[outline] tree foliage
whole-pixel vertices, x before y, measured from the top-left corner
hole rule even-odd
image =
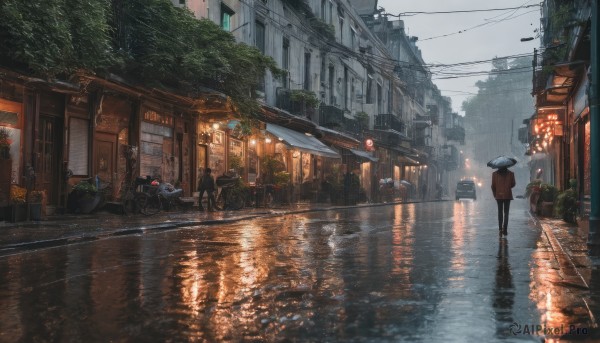
[[[531,58],[524,57],[511,60],[502,60],[498,59],[493,61],[493,70],[486,79],[476,82],[477,94],[463,102],[462,108],[465,112],[465,129],[467,129],[469,139],[473,145],[478,147],[474,153],[474,159],[483,164],[495,155],[511,153],[519,155],[524,154],[524,147],[515,145],[511,137],[516,137],[516,131],[524,118],[529,117],[534,110],[532,98],[530,94],[532,86],[532,77]],[[494,139],[494,144],[489,144],[490,139]]]
[[[234,37],[209,20],[197,20],[190,11],[175,6],[168,0],[101,0],[91,1],[69,0],[4,0],[0,5],[0,43],[5,48],[0,51],[0,61],[2,65],[24,69],[37,76],[68,79],[73,72],[82,70],[92,73],[112,72],[150,87],[160,87],[186,94],[195,94],[200,87],[205,86],[218,89],[231,97],[240,112],[250,114],[260,110],[253,94],[267,69],[277,76],[283,75],[273,59],[264,55],[257,49],[235,41]]]
[[[3,64],[28,69],[38,76],[53,77],[68,74],[79,68],[96,69],[106,66],[112,61],[109,40],[109,27],[106,21],[109,5],[106,1],[48,0],[34,0],[30,1],[12,0],[3,0],[0,4],[0,44],[3,48],[0,52],[0,60]]]

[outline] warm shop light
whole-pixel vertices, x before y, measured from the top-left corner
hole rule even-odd
[[[257,143],[255,139],[253,139],[250,141],[251,145],[256,145],[256,143]]]
[[[265,142],[267,143],[271,143],[271,138],[267,137],[266,139],[265,137]]]

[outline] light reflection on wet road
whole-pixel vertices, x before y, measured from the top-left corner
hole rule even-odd
[[[509,328],[514,321],[523,325],[540,323],[545,311],[531,276],[549,256],[540,256],[538,262],[540,232],[531,222],[523,201],[513,201],[508,239],[499,239],[496,227],[495,202],[481,200],[477,202],[446,202],[374,207],[302,214],[216,226],[121,237],[19,254],[0,258],[0,341],[282,341],[415,341],[485,342],[515,339],[539,341],[540,337],[533,335],[511,335]]]

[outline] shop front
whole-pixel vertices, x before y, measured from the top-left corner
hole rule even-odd
[[[1,93],[0,91],[0,187],[0,208],[8,206],[9,202],[11,184],[20,182],[19,178],[21,165],[21,152],[22,144],[21,140],[22,136],[23,120],[23,106],[21,97],[14,91],[7,95],[4,90],[8,86],[4,82],[0,84]],[[14,89],[13,86],[8,89]]]
[[[286,170],[290,173],[292,189],[292,201],[304,200],[305,201],[317,201],[319,197],[319,192],[321,188],[321,184],[324,180],[324,170],[325,166],[332,163],[332,160],[337,160],[341,159],[340,154],[333,150],[313,136],[286,128],[275,124],[268,123],[266,127],[266,132],[272,137],[267,144],[273,144],[272,150],[274,154],[274,158],[282,162],[285,166]]]

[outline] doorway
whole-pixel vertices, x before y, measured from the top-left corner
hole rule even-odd
[[[96,174],[102,181],[111,183],[115,186],[116,164],[115,162],[117,154],[117,136],[113,134],[103,133],[97,133],[95,141],[94,168]]]
[[[35,169],[36,169],[36,179],[37,189],[45,191],[48,204],[58,204],[59,183],[55,181],[59,179],[59,163],[62,159],[61,153],[62,143],[62,130],[59,118],[45,115],[40,115],[38,132],[36,137],[38,144],[37,146],[38,150]]]

